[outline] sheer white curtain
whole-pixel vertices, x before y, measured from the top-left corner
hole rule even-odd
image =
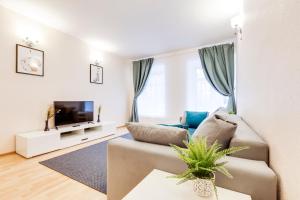
[[[207,111],[211,112],[215,110],[220,107],[226,107],[228,99],[228,97],[221,95],[216,91],[212,87],[207,81],[205,77],[202,69],[200,60],[198,55],[192,55],[187,62],[187,85],[186,106],[187,110],[196,111]]]
[[[155,118],[158,117],[164,117],[165,115],[165,93],[166,95],[165,86],[165,69],[164,65],[154,61],[153,65],[151,70],[145,87],[138,99],[138,111],[140,116],[143,117]]]

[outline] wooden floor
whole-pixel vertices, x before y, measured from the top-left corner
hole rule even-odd
[[[89,142],[61,150],[56,151],[29,159],[24,158],[14,153],[2,156],[0,156],[0,199],[3,200],[77,200],[106,200],[106,195],[65,176],[42,165],[38,162],[54,157],[91,145],[95,144],[119,135],[122,135],[129,132],[124,128],[119,128],[114,136]]]

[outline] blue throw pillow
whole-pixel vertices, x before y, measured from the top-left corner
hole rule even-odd
[[[190,128],[194,128],[196,129],[203,120],[208,116],[208,112],[196,112],[186,111],[186,123],[189,127]]]
[[[194,128],[188,128],[189,134],[192,135],[193,135],[196,129]]]
[[[167,126],[181,128],[188,130],[189,127],[187,125],[181,124],[160,124],[158,125]]]

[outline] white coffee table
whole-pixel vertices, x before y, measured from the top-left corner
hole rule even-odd
[[[177,185],[178,180],[173,178],[165,178],[174,174],[169,173],[155,169],[148,175],[131,191],[122,199],[125,200],[216,200],[215,196],[209,198],[205,198],[197,196],[193,191],[193,185],[192,180],[179,185]],[[251,200],[251,196],[219,187],[217,187],[218,195],[220,200]]]

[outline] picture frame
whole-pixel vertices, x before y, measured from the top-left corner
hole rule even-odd
[[[104,67],[100,66],[94,64],[90,64],[90,83],[99,84],[103,84],[103,68]]]
[[[18,44],[16,44],[16,73],[37,76],[44,76],[44,51],[30,47]]]

